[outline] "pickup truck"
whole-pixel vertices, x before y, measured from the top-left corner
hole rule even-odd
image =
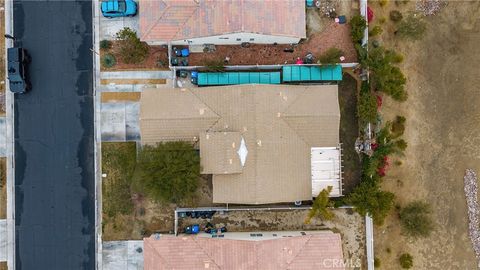
[[[9,87],[11,92],[21,94],[26,92],[31,89],[31,85],[27,78],[27,66],[31,59],[26,50],[19,47],[7,48],[8,71]]]

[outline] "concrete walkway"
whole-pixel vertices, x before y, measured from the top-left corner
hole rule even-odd
[[[7,261],[7,223],[6,219],[1,219],[0,222],[0,262],[4,262]]]
[[[144,261],[143,254],[143,241],[109,241],[107,242],[103,242],[103,270],[143,270]]]
[[[121,71],[101,72],[100,74],[100,78],[103,79],[157,79],[172,79],[173,77],[173,72],[169,70],[165,71],[150,71],[140,70],[138,71]]]

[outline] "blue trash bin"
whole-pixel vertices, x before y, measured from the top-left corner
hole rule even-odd
[[[189,55],[189,49],[187,48],[185,48],[181,50],[181,56],[184,57],[188,57]]]

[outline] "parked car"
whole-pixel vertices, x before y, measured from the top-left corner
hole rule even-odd
[[[7,52],[8,70],[9,87],[11,92],[21,94],[26,92],[31,89],[31,85],[28,80],[27,75],[27,67],[29,62],[30,64],[31,59],[26,50],[20,47],[16,47],[12,48],[8,48]]]
[[[121,17],[131,17],[137,14],[137,4],[135,1],[131,0],[106,0],[101,3],[101,9],[103,16],[108,18]]]

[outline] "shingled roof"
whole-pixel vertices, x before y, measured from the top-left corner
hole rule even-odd
[[[140,38],[145,41],[172,41],[220,35],[239,32],[244,32],[280,36],[304,38],[306,34],[305,0],[299,0],[174,0],[142,0],[139,6],[140,26]]]
[[[207,87],[188,89],[145,89],[142,93],[140,115],[141,143],[154,143],[177,138],[183,140],[200,141],[200,151],[207,160],[203,161],[204,170],[214,172],[213,179],[213,203],[261,204],[312,199],[311,147],[337,147],[339,143],[339,130],[340,114],[338,100],[338,87],[334,85],[236,85],[232,86]],[[228,136],[220,143],[213,144],[202,141],[202,137],[215,132],[227,132]],[[247,153],[244,166],[240,165],[237,157],[239,134],[244,139]],[[226,147],[232,143],[236,146],[231,151]],[[217,159],[212,158],[213,153],[219,153]],[[219,157],[225,158],[221,163]]]
[[[337,270],[344,269],[342,248],[340,235],[332,233],[324,233],[256,241],[210,238],[195,236],[176,236],[163,235],[156,239],[152,237],[144,239],[144,270],[151,270],[176,269],[178,270],[205,269],[216,270],[214,269],[258,270],[272,269],[279,270],[285,269],[296,270],[313,269],[320,270],[333,269]]]

